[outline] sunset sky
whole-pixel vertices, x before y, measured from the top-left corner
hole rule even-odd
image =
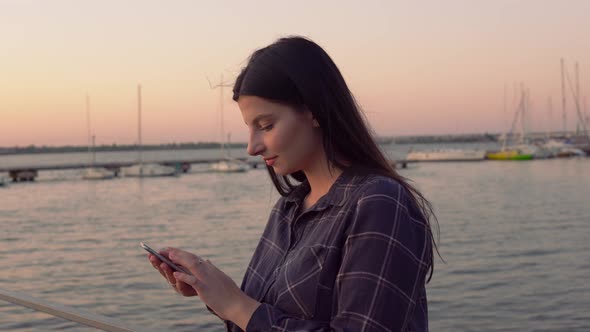
[[[91,126],[98,144],[134,144],[137,136],[136,88],[141,83],[143,91],[143,141],[148,144],[220,140],[219,91],[210,89],[207,77],[217,83],[223,73],[226,83],[232,82],[252,51],[287,35],[305,35],[325,48],[339,67],[377,134],[385,136],[502,132],[509,128],[514,112],[514,86],[523,82],[530,91],[532,106],[528,127],[535,131],[562,129],[560,58],[564,58],[574,84],[574,62],[579,61],[581,94],[590,100],[590,0],[443,1],[265,1],[37,0],[0,0],[0,146],[49,145],[85,145],[87,141],[85,98],[88,93],[91,101]],[[225,127],[235,141],[246,141],[247,130],[227,88],[225,95]],[[577,122],[571,93],[568,86],[568,129],[572,130]],[[509,108],[503,111],[505,89]],[[550,113],[548,103],[551,96],[553,108]]]

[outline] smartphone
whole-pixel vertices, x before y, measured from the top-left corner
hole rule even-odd
[[[140,246],[144,249],[151,254],[155,256],[163,262],[167,264],[169,266],[175,271],[182,272],[187,274],[192,275],[189,271],[181,266],[179,266],[174,263],[167,258],[160,254],[156,251],[144,243],[140,241]]]

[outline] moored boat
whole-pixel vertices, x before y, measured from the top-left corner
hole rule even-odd
[[[240,160],[228,158],[229,159],[224,159],[214,163],[210,164],[210,170],[214,172],[227,173],[245,172],[249,170],[250,166],[246,163]]]
[[[122,170],[125,177],[149,177],[172,176],[178,176],[178,171],[176,168],[153,163],[147,164],[139,164],[123,168]]]
[[[408,161],[480,161],[484,160],[485,155],[485,151],[481,150],[468,150],[450,149],[445,150],[425,151],[411,151],[407,154],[406,159]]]
[[[549,151],[550,157],[563,158],[585,156],[587,153],[573,144],[564,142],[565,141],[559,141],[554,139],[550,139],[540,146],[540,148]]]
[[[535,157],[533,153],[526,153],[519,149],[506,149],[508,150],[493,151],[486,153],[486,159],[493,160],[531,160]]]
[[[90,168],[86,168],[83,175],[83,179],[88,180],[102,180],[111,179],[115,177],[115,173],[105,168],[97,167],[88,167]]]

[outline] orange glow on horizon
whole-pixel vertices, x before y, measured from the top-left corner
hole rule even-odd
[[[97,144],[133,144],[137,138],[136,84],[143,85],[143,130],[145,143],[217,141],[221,138],[219,119],[219,91],[210,89],[206,78],[216,81],[221,73],[231,82],[252,51],[286,35],[297,34],[308,36],[325,48],[337,64],[377,133],[383,136],[496,132],[504,131],[512,116],[513,85],[523,82],[530,89],[532,101],[530,128],[539,131],[561,129],[561,90],[559,59],[565,57],[570,77],[574,80],[574,61],[580,61],[581,96],[590,96],[590,50],[584,31],[590,31],[590,21],[583,15],[590,10],[590,2],[550,2],[540,7],[534,1],[479,3],[458,0],[427,5],[391,2],[345,3],[339,5],[339,15],[333,15],[333,4],[305,2],[298,8],[270,1],[261,3],[267,10],[261,11],[241,2],[225,8],[222,3],[197,4],[192,2],[168,4],[131,0],[116,5],[99,1],[80,2],[57,0],[50,3],[4,2],[0,5],[0,38],[3,48],[0,58],[0,111],[2,125],[0,146],[51,145],[85,145],[87,141],[85,94],[90,94],[92,132],[97,136]],[[247,133],[228,88],[225,94],[225,129],[232,134],[232,141],[245,141]],[[568,128],[573,131],[576,121],[571,93],[568,88]],[[504,85],[508,92],[508,111],[503,110]],[[552,113],[546,107],[549,96],[553,101]]]

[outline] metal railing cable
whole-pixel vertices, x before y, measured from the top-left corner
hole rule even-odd
[[[26,294],[12,291],[8,291],[0,288],[0,300],[8,302],[42,312],[74,322],[108,332],[149,332],[150,330],[143,328],[131,328],[120,322],[108,317],[99,315],[82,310],[73,308],[59,304],[50,302],[32,297]]]

